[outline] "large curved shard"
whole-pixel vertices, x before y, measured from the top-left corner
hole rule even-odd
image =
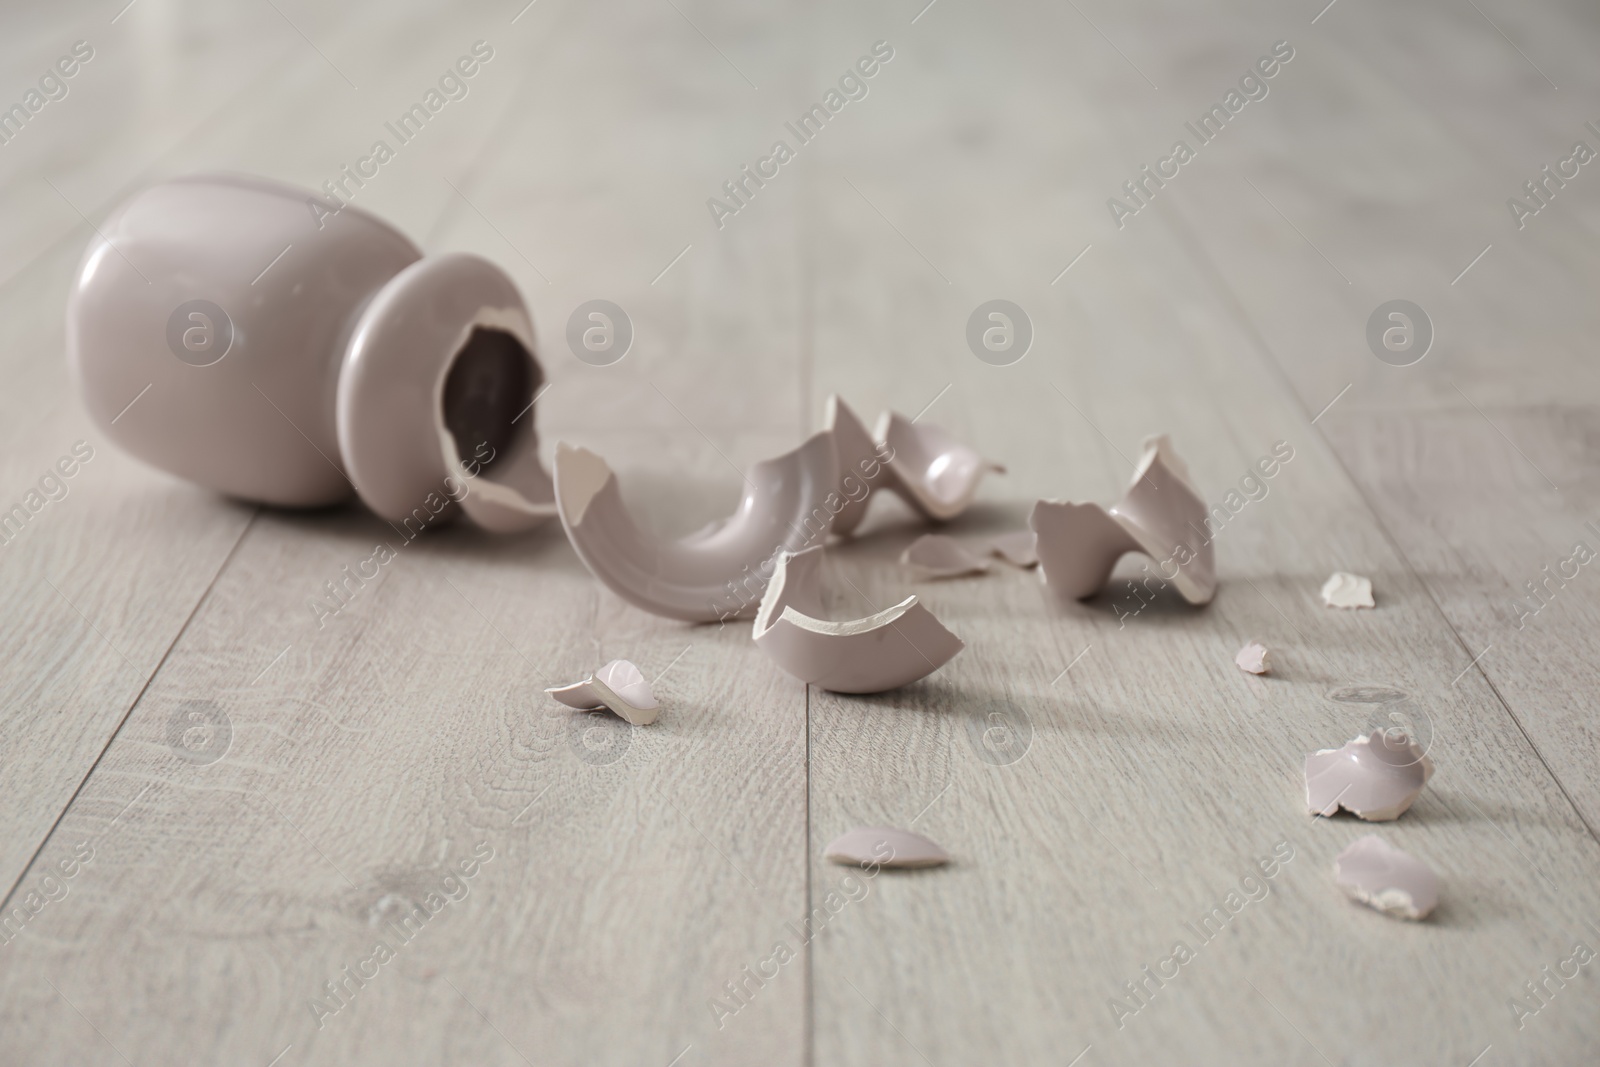
[[[1160,578],[1173,584],[1189,604],[1205,604],[1214,597],[1216,586],[1214,551],[1207,529],[1207,507],[1190,483],[1187,468],[1175,453],[1168,438],[1164,435],[1147,439],[1142,459],[1122,500],[1107,509],[1097,505],[1040,500],[1030,516],[1030,526],[1037,535],[1037,549],[1046,582],[1066,598],[1077,599],[1091,596],[1103,589],[1119,559],[1127,552],[1141,552],[1155,560]]]
[[[1004,473],[1005,467],[987,460],[937,426],[916,423],[892,412],[883,412],[872,435],[851,408],[837,395],[829,396],[825,410],[824,429],[835,437],[844,503],[833,515],[832,532],[848,536],[863,519],[871,492],[888,488],[925,518],[942,522],[955,518],[969,507],[986,472]]]
[[[856,414],[836,393],[827,398],[824,414],[824,431],[834,438],[841,483],[841,503],[831,520],[831,531],[841,535],[851,534],[864,517],[871,491],[886,485],[889,477],[882,452]]]
[[[957,517],[971,505],[983,476],[987,473],[1006,473],[1003,466],[985,459],[973,449],[957,441],[942,428],[932,425],[920,425],[894,412],[885,412],[880,417],[875,434],[876,439],[886,446],[892,458],[888,462],[892,488],[909,504],[930,520],[943,522]]]
[[[680,540],[662,542],[642,533],[623,503],[615,475],[602,457],[588,450],[558,443],[555,460],[555,486],[558,512],[571,544],[592,574],[620,597],[653,614],[693,622],[720,621],[754,615],[781,552],[803,549],[827,536],[806,524],[834,487],[836,464],[832,434],[820,432],[792,451],[751,467],[742,499],[732,515]]]
[[[912,596],[893,606],[865,618],[836,622],[822,619],[819,573],[823,549],[817,545],[799,552],[781,554],[753,625],[754,642],[785,671],[801,680],[838,693],[874,693],[896,688],[927,676],[954,657],[965,645]]]

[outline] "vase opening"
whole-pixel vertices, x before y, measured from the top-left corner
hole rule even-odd
[[[457,353],[446,376],[442,398],[443,418],[463,461],[477,460],[483,470],[491,469],[508,454],[535,395],[543,383],[539,367],[525,347],[509,333],[498,329],[474,328],[467,341]]]

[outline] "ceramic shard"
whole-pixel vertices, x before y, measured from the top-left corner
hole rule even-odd
[[[355,325],[339,387],[340,446],[357,489],[373,509],[393,522],[405,522],[429,496],[447,495],[478,526],[499,533],[526,531],[556,516],[553,483],[541,464],[533,408],[545,378],[535,357],[532,322],[513,282],[492,264],[473,256],[453,254],[429,257],[407,268],[372,299]]]
[[[1357,737],[1338,749],[1323,749],[1306,757],[1304,767],[1308,810],[1311,814],[1333,816],[1340,807],[1367,821],[1394,821],[1413,804],[1434,771],[1433,764],[1420,745],[1401,730],[1374,729],[1370,734]]]
[[[609,662],[581,681],[564,686],[548,688],[546,692],[563,704],[578,710],[607,709],[633,725],[647,725],[656,721],[659,706],[650,686],[636,665],[627,660],[617,659]]]
[[[930,520],[947,521],[958,516],[970,506],[985,473],[1005,473],[1005,467],[985,459],[973,449],[959,442],[938,426],[913,422],[894,412],[885,412],[880,416],[875,435],[879,443],[886,446],[891,457],[886,463],[892,478],[892,486],[904,500]]]
[[[620,597],[651,613],[695,623],[748,617],[756,611],[779,554],[819,542],[828,532],[824,502],[836,478],[835,450],[830,433],[816,433],[796,450],[751,466],[742,500],[732,515],[680,540],[662,542],[641,531],[624,505],[615,475],[600,455],[559,442],[554,460],[557,507],[570,542],[592,574]]]
[[[869,434],[863,422],[838,395],[828,397],[824,429],[834,437],[839,461],[843,505],[833,514],[832,531],[843,536],[852,532],[864,517],[871,492],[888,488],[929,521],[947,521],[961,514],[971,503],[984,474],[1005,472],[1003,467],[987,460],[937,426],[916,423],[890,411],[881,414],[874,434]]]
[[[797,553],[780,555],[753,626],[753,636],[758,647],[788,673],[801,680],[838,693],[875,693],[903,686],[931,674],[964,648],[963,642],[949,631],[914,596],[865,618],[839,622],[823,620],[819,582],[822,547],[816,546]]]
[[[1371,581],[1365,577],[1346,572],[1334,572],[1321,587],[1321,595],[1325,605],[1330,607],[1355,609],[1375,607]]]
[[[1023,530],[995,536],[988,541],[989,553],[996,556],[1017,567],[1025,569],[1038,565],[1037,535],[1031,530]]]
[[[1270,672],[1271,668],[1269,650],[1258,642],[1250,642],[1238,651],[1235,658],[1236,665],[1241,669],[1252,674],[1262,675]]]
[[[1090,597],[1104,588],[1118,560],[1127,552],[1141,552],[1155,561],[1160,579],[1172,583],[1189,604],[1205,604],[1213,598],[1216,587],[1213,547],[1207,531],[1207,507],[1190,483],[1187,469],[1165,435],[1147,439],[1142,459],[1123,498],[1108,509],[1098,505],[1039,500],[1032,513],[1029,524],[1037,536],[1037,549],[1046,582],[1063,596],[1072,599]]]
[[[1435,909],[1438,897],[1438,878],[1424,862],[1370,834],[1358,839],[1336,857],[1334,867],[1336,883],[1349,897],[1392,917],[1414,920],[1424,919]]]
[[[827,398],[824,414],[824,431],[833,436],[840,475],[839,491],[842,503],[832,519],[831,531],[841,535],[850,535],[865,516],[868,501],[872,491],[887,484],[889,476],[880,451],[865,426],[852,410],[836,393]]]
[[[944,865],[950,858],[943,848],[929,839],[913,832],[886,827],[861,827],[847,831],[828,844],[824,851],[824,858],[836,863],[866,867],[875,865],[892,868],[924,868]]]
[[[990,566],[986,560],[974,554],[960,542],[946,535],[929,533],[918,538],[905,549],[900,558],[901,563],[911,568],[920,578],[945,578],[986,572]]]

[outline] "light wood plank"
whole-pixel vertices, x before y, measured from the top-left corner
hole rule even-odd
[[[253,510],[199,494],[123,455],[91,425],[73,400],[63,361],[62,318],[38,309],[59,309],[81,250],[74,241],[42,260],[35,271],[0,292],[0,353],[7,384],[0,479],[8,524],[0,559],[0,645],[8,652],[0,666],[0,697],[7,733],[6,787],[0,794],[0,899],[9,894],[166,654],[250,521]],[[60,477],[62,460],[73,476]]]
[[[1590,931],[1600,850],[1497,696],[1473,673],[1450,684],[1470,657],[1314,427],[1210,272],[1159,213],[1104,241],[1054,290],[1047,283],[1079,249],[1028,226],[1057,198],[1010,111],[979,88],[1011,76],[1028,84],[1041,128],[1073,130],[1075,155],[1108,160],[1112,125],[1072,67],[1047,66],[1016,26],[980,26],[994,15],[947,8],[928,47],[906,46],[896,90],[863,116],[867,129],[817,182],[818,299],[816,398],[831,390],[910,412],[954,381],[930,415],[1017,468],[987,494],[996,510],[955,528],[959,535],[1021,522],[1031,497],[1111,499],[1144,432],[1169,431],[1213,501],[1279,439],[1294,445],[1296,458],[1217,538],[1222,593],[1200,612],[1164,598],[1119,630],[1111,596],[1067,610],[1051,604],[1030,577],[1007,571],[966,582],[912,584],[891,561],[914,531],[885,513],[860,544],[834,553],[840,615],[865,612],[849,581],[878,606],[914,588],[970,647],[930,681],[881,698],[812,697],[812,852],[850,825],[911,823],[953,851],[948,871],[879,875],[865,900],[845,906],[813,944],[819,1063],[1067,1062],[1092,1045],[1083,1062],[1467,1062],[1491,1044],[1521,1062],[1563,1063],[1596,1038],[1587,992],[1556,1002],[1519,1034],[1505,1001]],[[1338,686],[1389,683],[1413,695],[1404,711],[1431,724],[1439,774],[1412,813],[1379,832],[1436,866],[1447,900],[1433,925],[1400,926],[1346,902],[1330,880],[1331,856],[1370,826],[1304,816],[1299,767],[1303,754],[1356,734],[1378,709],[1328,700]],[[1041,341],[1022,364],[993,370],[966,353],[960,330],[972,306],[1000,294],[1030,310]],[[1218,939],[1200,948],[1187,929],[1283,839],[1297,854]],[[970,739],[995,700],[1018,706],[1035,732],[1026,757],[1006,767],[983,762]],[[1199,948],[1198,958],[1121,1028],[1108,1002],[1181,939]],[[1331,613],[1317,602],[1317,585],[1339,567],[1370,574],[1386,595],[1376,613]],[[983,145],[984,174],[1014,176],[1006,198],[978,201],[975,218],[951,213],[977,183],[969,145]],[[1254,635],[1282,652],[1277,677],[1253,680],[1232,666],[1232,652]],[[894,148],[870,146],[921,122],[914,171]],[[923,102],[942,94],[967,108],[931,127]],[[846,872],[814,860],[812,904]],[[845,172],[907,236],[898,237],[841,182]],[[1276,314],[1319,314],[1310,289]],[[878,357],[865,377],[845,354],[855,348]],[[841,15],[838,24],[864,39],[877,28]],[[949,286],[906,245],[913,244],[952,278]]]
[[[1488,398],[1480,410],[1422,412],[1399,417],[1352,411],[1327,431],[1412,564],[1477,661],[1470,673],[1483,675],[1509,707],[1594,831],[1600,816],[1600,743],[1585,695],[1598,602],[1583,561],[1600,539],[1588,525],[1595,511],[1588,472],[1592,465],[1590,414],[1586,408],[1503,408]]]
[[[1567,556],[1587,513],[1575,472],[1555,488],[1537,469],[1557,463],[1590,417],[1600,389],[1588,352],[1596,323],[1584,280],[1593,277],[1594,202],[1581,173],[1519,230],[1505,201],[1580,138],[1600,149],[1582,105],[1595,76],[1573,46],[1600,33],[1590,9],[1553,11],[1549,24],[1518,23],[1515,11],[1427,6],[1328,16],[1304,43],[1267,101],[1252,105],[1233,128],[1149,209],[1173,221],[1194,254],[1213,267],[1217,294],[1249,318],[1252,343],[1284,374],[1325,435],[1460,636],[1463,667],[1495,640],[1478,592],[1463,602],[1463,579],[1487,566],[1498,571],[1495,588],[1520,591],[1554,552]],[[1600,816],[1587,763],[1593,736],[1551,693],[1517,684],[1530,660],[1514,657],[1479,663],[1593,828]],[[1415,300],[1430,314],[1437,339],[1422,363],[1394,368],[1374,358],[1364,337],[1367,317],[1380,302],[1397,297]],[[1503,486],[1494,507],[1435,462],[1464,448],[1492,486]],[[1179,74],[1193,82],[1226,73],[1219,61],[1199,51],[1175,57]],[[1126,104],[1116,131],[1157,122],[1149,105]],[[1447,549],[1426,532],[1438,526],[1473,532]],[[1328,100],[1360,100],[1360,108],[1329,115]],[[1471,79],[1448,65],[1452,57],[1470,57]],[[1517,452],[1552,448],[1542,465]],[[1520,516],[1500,532],[1489,515]],[[1400,450],[1380,455],[1367,433]],[[1220,31],[1238,39],[1245,15]],[[1543,80],[1542,68],[1564,87],[1559,93]],[[1453,487],[1449,497],[1438,492],[1441,476]]]
[[[470,249],[502,262],[528,293],[553,386],[539,412],[546,449],[563,436],[613,457],[644,520],[670,536],[727,511],[742,467],[800,441],[829,391],[945,424],[1012,468],[954,533],[1019,528],[1034,497],[1113,500],[1145,433],[1168,430],[1214,500],[1279,439],[1297,456],[1218,538],[1222,594],[1200,612],[1163,596],[1119,629],[1112,596],[1062,608],[1027,574],[917,585],[893,561],[917,528],[893,501],[876,504],[864,536],[831,554],[834,606],[842,616],[917,589],[970,647],[930,681],[878,698],[807,694],[753,649],[742,626],[690,628],[649,619],[594,585],[555,530],[503,540],[456,528],[412,545],[324,629],[307,598],[393,531],[359,510],[255,518],[104,450],[1,560],[9,658],[0,688],[17,743],[0,852],[24,898],[83,843],[95,857],[0,955],[0,1026],[25,1062],[777,1062],[1192,1062],[1461,1062],[1571,1063],[1597,1039],[1592,984],[1574,983],[1517,1031],[1506,1000],[1597,931],[1594,738],[1582,715],[1592,602],[1580,577],[1521,634],[1509,629],[1504,598],[1566,544],[1587,512],[1593,200],[1577,182],[1521,233],[1509,230],[1503,200],[1579,131],[1595,89],[1589,6],[1338,5],[1323,13],[1261,2],[1072,6],[627,4],[205,9],[141,0],[29,152],[0,158],[9,364],[19,385],[0,398],[7,483],[25,487],[82,430],[57,353],[61,288],[88,227],[36,177],[45,172],[92,219],[141,181],[190,168],[249,169],[314,187],[476,37],[494,42],[497,63],[359,199],[433,249]],[[1401,926],[1341,900],[1327,867],[1366,825],[1302,814],[1298,762],[1386,714],[1327,696],[1352,683],[1407,691],[1402,713],[1428,726],[1440,772],[1415,810],[1380,831],[1441,871],[1446,901],[1432,924]],[[581,759],[569,718],[538,693],[618,654],[656,674],[667,712],[614,763]],[[1296,61],[1125,230],[1111,225],[1104,200],[1280,37],[1295,42]],[[956,853],[951,869],[873,878],[805,947],[793,928],[847,873],[816,857],[848,825],[912,822]],[[703,203],[881,37],[897,58],[723,230]],[[1120,1029],[1107,1002],[1284,838],[1297,854],[1221,935]],[[495,855],[376,977],[319,1027],[309,1000],[480,842]],[[1439,347],[1418,367],[1386,368],[1364,350],[1366,314],[1399,295],[1434,313]],[[1009,369],[978,364],[961,337],[971,307],[997,295],[1023,303],[1038,330],[1031,355]],[[621,365],[589,368],[565,351],[565,317],[593,296],[622,303],[638,335]],[[233,734],[225,757],[201,766],[176,757],[167,724],[194,699],[222,708]],[[21,70],[104,12],[86,7],[10,21],[0,53]],[[1034,736],[1018,763],[985,763],[978,743],[994,700],[1019,708]],[[1314,591],[1335,567],[1373,575],[1379,611],[1331,614]],[[728,1019],[712,1003],[781,940],[801,953]],[[1249,636],[1274,646],[1279,674],[1249,679],[1230,660]],[[74,801],[62,809],[131,704],[133,710]]]
[[[0,964],[22,1047],[39,1060],[53,1057],[65,997],[128,1056],[267,1061],[288,1045],[287,1062],[476,1061],[798,1063],[806,1046],[801,965],[721,1027],[707,1004],[805,910],[804,689],[759,656],[742,626],[691,628],[646,617],[598,588],[554,528],[517,540],[454,529],[406,546],[380,579],[321,630],[306,600],[394,531],[356,510],[317,516],[263,515],[40,861],[53,864],[130,796],[139,796],[65,900],[40,916]],[[571,144],[618,111],[659,123],[659,106],[646,79],[577,109],[557,90],[584,76],[584,55],[610,35],[609,16],[573,7],[529,12],[518,32],[566,34],[563,47],[506,46],[504,63],[531,62],[514,102],[454,141],[421,145],[369,203],[445,248],[470,248],[509,263],[530,289],[552,387],[538,414],[546,447],[565,434],[615,459],[629,497],[665,532],[683,533],[728,510],[743,467],[801,439],[793,390],[801,370],[792,291],[795,221],[780,199],[736,241],[684,262],[654,289],[650,282],[674,251],[644,233],[630,279],[598,278],[636,316],[637,350],[615,368],[585,368],[564,350],[565,314],[592,293],[583,273],[614,263],[586,230],[531,242],[568,271],[550,294],[506,253],[504,233],[527,235],[552,217],[544,202],[515,195],[557,127]],[[667,711],[647,730],[610,732],[630,745],[615,763],[580,758],[579,720],[538,692],[618,655],[634,659],[653,677]],[[366,956],[398,901],[419,900],[481,841],[496,851],[461,903],[440,914],[350,1005],[330,1017],[308,1006],[326,981]],[[655,29],[636,42],[692,96],[718,97],[730,74],[705,63],[705,44],[671,8],[639,8]],[[166,743],[165,722],[189,700],[213,700],[231,719],[233,747],[213,765],[181,766]],[[222,131],[197,154],[243,157],[290,139],[292,104],[264,101],[255,125],[280,124],[266,143]],[[304,181],[350,118],[334,114],[271,172]],[[628,196],[658,185],[640,217],[710,185],[705,175],[681,173],[670,183],[645,174]],[[200,976],[190,1024],[174,1028],[158,1005]],[[83,952],[104,943],[128,982],[99,982],[106,965]],[[568,161],[604,181],[612,162],[598,156]],[[444,21],[423,19],[396,37],[436,36]],[[741,328],[718,305],[729,294],[742,299]],[[27,980],[32,972],[59,978],[60,993]],[[317,80],[302,71],[289,79],[307,97]]]

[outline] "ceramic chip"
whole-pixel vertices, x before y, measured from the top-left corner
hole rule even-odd
[[[1351,898],[1392,917],[1413,920],[1423,920],[1435,909],[1438,896],[1438,878],[1423,862],[1374,835],[1365,835],[1336,856],[1334,868],[1336,884]]]

